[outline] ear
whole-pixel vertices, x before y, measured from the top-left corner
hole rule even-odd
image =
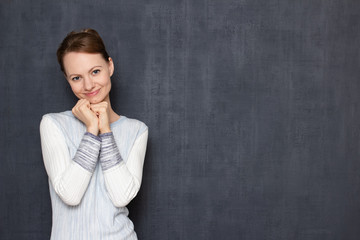
[[[114,65],[113,61],[111,57],[109,57],[108,62],[109,69],[110,77],[113,75],[114,69]]]

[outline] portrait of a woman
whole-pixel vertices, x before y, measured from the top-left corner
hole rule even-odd
[[[58,113],[50,113],[43,115],[40,125],[41,146],[45,168],[49,178],[49,186],[52,208],[52,224],[51,239],[70,240],[83,240],[138,239],[132,222],[128,217],[127,204],[138,194],[142,180],[143,166],[148,136],[148,128],[143,122],[120,115],[113,110],[110,100],[111,78],[114,72],[114,62],[107,52],[102,39],[94,29],[86,29],[81,31],[69,33],[62,42],[57,51],[57,56],[60,67],[72,91],[78,99],[71,110]]]

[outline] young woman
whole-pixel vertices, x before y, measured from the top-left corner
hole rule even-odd
[[[133,225],[129,218],[126,206],[136,195],[139,190],[142,178],[142,171],[148,136],[148,129],[145,124],[137,120],[118,115],[111,107],[109,95],[111,88],[111,77],[114,71],[113,61],[108,55],[102,40],[96,31],[91,29],[87,29],[82,31],[69,33],[61,44],[57,52],[58,61],[66,79],[70,85],[73,92],[79,100],[71,111],[43,115],[40,125],[41,144],[44,163],[49,179],[49,186],[52,205],[53,217],[51,239],[70,240],[84,240],[137,239]]]

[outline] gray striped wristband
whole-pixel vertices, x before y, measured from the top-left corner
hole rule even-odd
[[[92,173],[94,172],[97,162],[99,155],[100,148],[101,144],[101,140],[99,137],[92,134],[88,132],[87,131],[84,135],[73,160],[77,163],[82,167]]]
[[[119,151],[117,146],[112,132],[107,132],[109,133],[105,133],[98,135],[101,139],[100,159],[100,163],[103,170],[106,170],[111,168],[119,164],[122,160],[122,158]]]

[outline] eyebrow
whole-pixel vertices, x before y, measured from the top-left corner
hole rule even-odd
[[[88,71],[89,73],[94,70],[94,68],[100,68],[104,67],[102,66],[98,65],[100,66],[95,66],[89,69],[91,70]],[[71,74],[68,76],[69,78],[74,75],[76,76],[77,75],[82,75],[80,74],[74,73],[72,74]]]

